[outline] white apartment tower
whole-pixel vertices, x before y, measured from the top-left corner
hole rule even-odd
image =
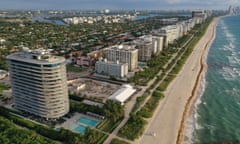
[[[36,115],[48,119],[55,119],[61,117],[69,112],[69,103],[66,73],[65,59],[63,57],[53,56],[46,50],[42,49],[34,50],[32,51],[27,49],[23,51],[12,54],[7,57],[8,60],[13,96],[16,109]]]
[[[179,33],[179,31],[177,25],[171,25],[163,27],[159,30],[160,35],[165,36],[166,36],[168,44],[175,42],[173,41],[177,39],[178,39]]]
[[[106,57],[108,61],[112,61],[114,62],[119,61],[119,63],[127,63],[128,65],[128,69],[129,71],[133,71],[138,65],[138,49],[135,48],[135,45],[129,45],[125,44],[123,45],[116,45],[109,47],[105,49],[105,57]]]
[[[127,76],[128,72],[128,64],[126,63],[119,63],[118,61],[116,62],[112,62],[108,61],[105,59],[103,60],[101,60],[97,61],[95,65],[95,69],[96,73],[100,74],[101,75],[105,75],[110,76],[116,78],[123,78]]]
[[[153,34],[152,39],[152,46],[153,52],[152,50],[153,54],[159,54],[163,49],[164,41],[164,37],[156,34]]]

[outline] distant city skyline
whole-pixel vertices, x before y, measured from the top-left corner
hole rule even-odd
[[[69,1],[63,0],[43,0],[39,1],[35,0],[1,0],[0,5],[0,10],[39,10],[37,9],[44,10],[93,10],[97,9],[98,10],[102,9],[123,10],[137,9],[138,10],[168,10],[191,9],[227,9],[229,5],[240,5],[240,0],[203,0],[199,1],[193,0],[123,0],[119,1],[111,0],[67,0]]]

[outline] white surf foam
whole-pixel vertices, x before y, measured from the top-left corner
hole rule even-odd
[[[194,144],[194,132],[196,129],[200,129],[203,127],[197,123],[197,118],[198,120],[199,115],[197,111],[198,105],[200,105],[202,103],[201,98],[203,95],[205,90],[206,84],[206,79],[207,67],[205,67],[205,68],[200,81],[200,85],[198,90],[197,92],[197,96],[198,96],[194,105],[192,116],[188,117],[185,127],[186,128],[185,133],[189,139],[188,143]],[[215,32],[213,37],[208,46],[206,53],[206,55],[204,55],[203,61],[204,65],[207,65],[207,59],[210,47],[212,46],[213,42],[214,41],[216,36],[216,32]]]
[[[239,71],[236,67],[235,69],[231,67],[228,67],[224,66],[220,72],[221,76],[222,75],[225,80],[230,80],[228,81],[232,80],[236,80],[239,76],[240,69]]]
[[[197,92],[198,98],[197,98],[195,103],[194,106],[192,115],[189,118],[188,116],[185,126],[185,130],[186,128],[185,133],[186,135],[189,139],[188,143],[194,143],[194,131],[202,128],[202,126],[197,123],[197,118],[198,120],[199,115],[197,111],[197,107],[202,103],[201,98],[204,93],[206,85],[206,79],[205,77],[207,69],[206,67],[205,71],[202,76],[200,83],[199,88]],[[206,60],[205,61],[206,63]]]
[[[230,47],[233,48],[235,48],[235,43],[236,39],[234,35],[230,32],[227,26],[224,22],[225,21],[221,21],[220,24],[220,28],[221,26],[222,30],[226,37],[228,42],[230,43]]]

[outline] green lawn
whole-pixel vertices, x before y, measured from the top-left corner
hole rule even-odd
[[[120,123],[122,119],[118,120],[120,121],[114,122],[111,120],[107,119],[103,121],[97,128],[98,128],[103,131],[108,132],[112,132]]]
[[[110,144],[130,144],[127,142],[123,141],[116,138],[114,138],[111,142]]]
[[[71,64],[68,64],[67,66],[66,64],[67,72],[81,72],[85,70],[85,68],[78,67]]]

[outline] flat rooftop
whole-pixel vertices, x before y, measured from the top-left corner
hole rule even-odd
[[[131,51],[136,50],[136,45],[134,44],[123,44],[119,45],[114,45],[106,48],[106,50],[109,49],[120,50]]]
[[[29,49],[24,49],[23,51],[14,53],[8,56],[7,55],[7,59],[11,60],[15,60],[25,62],[39,64],[43,64],[60,63],[65,62],[65,58],[64,57],[54,56],[48,51],[50,50],[42,49],[31,50]]]

